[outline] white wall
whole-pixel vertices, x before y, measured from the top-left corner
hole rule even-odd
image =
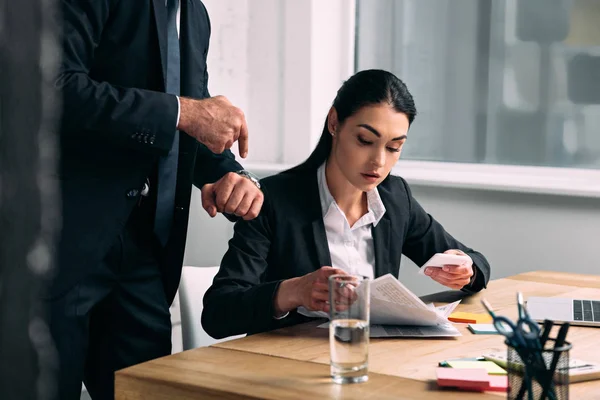
[[[208,59],[209,89],[212,95],[224,95],[245,112],[249,127],[250,145],[248,161],[254,163],[295,163],[301,161],[316,144],[329,108],[341,83],[352,74],[354,55],[353,51],[354,1],[348,0],[204,0],[211,19],[212,33]]]

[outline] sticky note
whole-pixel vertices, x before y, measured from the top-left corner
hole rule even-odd
[[[495,324],[470,324],[469,323],[468,328],[472,333],[477,334],[499,334],[494,325]]]
[[[489,388],[486,389],[486,391],[498,391],[503,392],[507,391],[508,387],[508,376],[490,375],[488,375],[489,383]]]
[[[456,369],[439,367],[436,371],[438,386],[455,387],[470,390],[477,390],[481,391],[489,389],[490,385],[489,380],[490,377],[485,369],[478,368],[470,369]]]
[[[441,361],[437,364],[441,367],[449,367],[448,362],[451,361],[484,361],[487,359],[484,357],[472,357],[468,358],[459,358]]]
[[[459,312],[453,312],[447,319],[452,322],[463,323],[483,324],[493,322],[492,317],[488,314],[483,314],[463,312],[457,311]]]
[[[506,370],[505,370],[493,362],[489,361],[448,361],[448,365],[452,368],[463,369],[474,369],[481,368],[486,370],[488,374],[493,375],[505,375],[507,374]]]

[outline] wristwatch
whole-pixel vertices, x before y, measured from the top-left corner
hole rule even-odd
[[[240,171],[236,171],[236,173],[248,179],[256,185],[258,189],[261,189],[261,185],[257,176],[246,170],[238,170]]]

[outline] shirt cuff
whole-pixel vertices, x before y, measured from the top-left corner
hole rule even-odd
[[[289,312],[286,312],[283,316],[277,317],[278,316],[274,316],[272,317],[276,320],[281,320],[285,318],[289,315]]]
[[[179,96],[176,96],[178,105],[178,110],[177,114],[176,127],[176,129],[179,124],[180,114],[180,109],[181,109],[180,105],[180,101]]]

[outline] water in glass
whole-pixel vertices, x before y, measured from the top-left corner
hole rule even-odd
[[[338,319],[332,321],[330,325],[330,343],[331,365],[331,374],[334,382],[339,383],[356,383],[368,380],[368,355],[369,333],[369,322],[357,319]]]

